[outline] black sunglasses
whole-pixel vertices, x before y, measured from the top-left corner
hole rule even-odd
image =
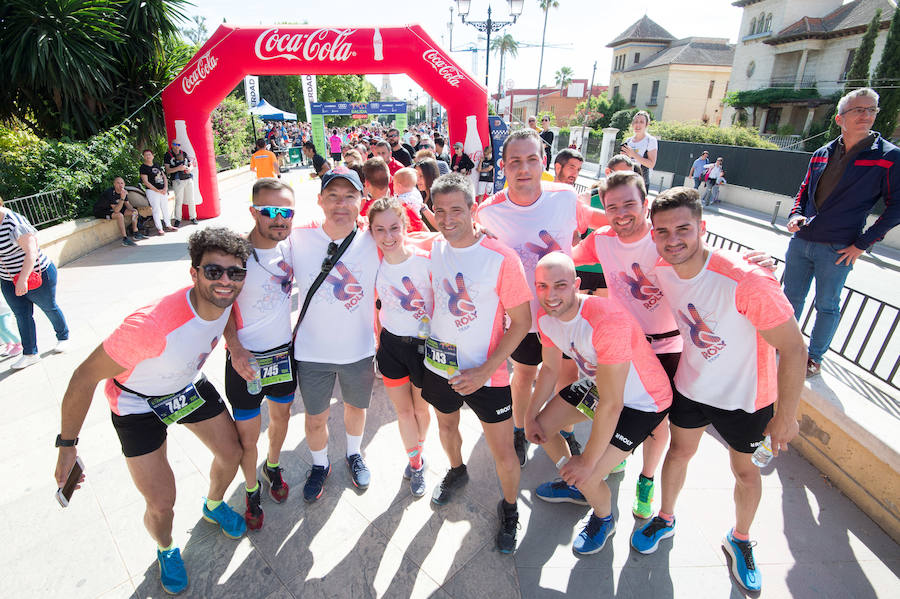
[[[332,261],[340,247],[333,241],[329,243],[327,250],[327,254],[325,258],[322,263],[321,268],[322,272],[327,272],[331,270],[333,266]]]
[[[227,268],[217,264],[207,264],[200,267],[203,272],[206,279],[211,280],[220,280],[223,274],[227,274],[228,278],[232,281],[237,282],[243,281],[246,277],[247,272],[246,268],[231,266]]]

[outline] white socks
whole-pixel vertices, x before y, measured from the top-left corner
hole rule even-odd
[[[329,463],[328,456],[327,445],[322,449],[317,451],[311,450],[313,461],[313,465],[316,466],[327,467]]]
[[[361,454],[361,449],[362,435],[358,436],[348,434],[346,435],[347,443],[347,451],[346,453],[347,457],[357,454]]]

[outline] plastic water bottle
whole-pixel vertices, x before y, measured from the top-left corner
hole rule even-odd
[[[569,457],[568,457],[563,456],[556,464],[556,466],[557,470],[561,470],[566,464],[569,460]]]
[[[257,395],[262,391],[261,372],[258,362],[255,358],[251,358],[249,363],[254,372],[254,378],[248,381],[247,382],[247,390],[250,395]]]
[[[417,334],[419,339],[427,339],[430,335],[430,319],[428,316],[424,316],[419,320],[418,330]]]
[[[754,464],[759,467],[762,468],[768,465],[773,457],[773,453],[771,449],[771,438],[768,434],[763,441],[762,440],[753,454],[751,459]]]

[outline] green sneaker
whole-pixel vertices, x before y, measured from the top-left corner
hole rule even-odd
[[[654,494],[654,481],[645,477],[640,475],[636,485],[636,495],[634,501],[632,510],[635,517],[639,519],[648,519],[653,515],[652,505]]]

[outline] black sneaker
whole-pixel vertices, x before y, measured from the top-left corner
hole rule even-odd
[[[329,475],[331,470],[330,462],[326,467],[314,465],[309,472],[303,490],[304,500],[308,502],[313,502],[317,500],[322,496],[324,489],[324,484],[326,479]]]
[[[180,227],[181,221],[177,219],[173,219],[172,222],[173,227],[177,228]]]
[[[515,451],[519,460],[520,467],[524,467],[527,460],[527,450],[529,443],[526,438],[524,430],[515,429],[514,432],[514,443]]]
[[[502,553],[509,554],[514,552],[516,548],[516,535],[519,524],[518,519],[518,510],[508,511],[504,508],[504,500],[501,500],[498,505],[498,513],[500,521],[500,528],[497,534],[496,541],[498,550]]]
[[[451,499],[454,492],[464,486],[469,480],[467,470],[464,465],[458,469],[451,468],[444,477],[439,486],[435,488],[432,497],[432,503],[443,506],[448,503]]]
[[[246,509],[244,517],[248,530],[258,530],[263,527],[264,514],[260,504],[261,497],[260,496],[261,486],[258,481],[258,488],[252,493],[246,493]]]
[[[144,234],[139,231],[135,231],[132,235],[132,238],[136,240],[144,240],[148,238]]]
[[[197,219],[196,218],[193,218],[189,220],[192,225],[197,225],[198,223]]]
[[[136,246],[137,244],[126,236],[122,238],[122,245],[125,246]]]
[[[578,441],[573,433],[568,436],[569,437],[564,437],[569,448],[570,452],[573,456],[582,454],[582,446]]]
[[[350,473],[352,482],[358,489],[363,490],[367,489],[370,483],[371,474],[360,454],[355,454],[346,458],[347,465]]]

